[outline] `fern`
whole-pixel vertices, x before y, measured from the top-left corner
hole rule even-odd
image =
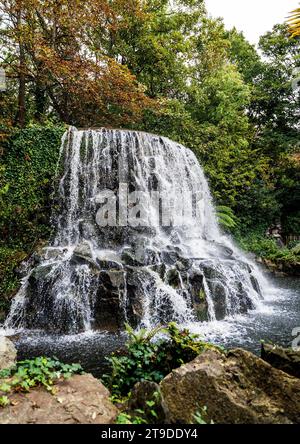
[[[236,227],[237,225],[237,219],[232,210],[232,209],[226,206],[223,206],[219,205],[221,206],[217,206],[216,210],[219,223],[223,228],[227,229],[231,229]]]

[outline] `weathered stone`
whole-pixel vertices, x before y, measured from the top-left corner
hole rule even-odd
[[[201,321],[208,321],[208,305],[205,293],[203,286],[203,274],[198,270],[191,270],[188,275],[189,289],[191,295],[193,307],[196,315],[197,319]]]
[[[285,348],[275,345],[262,343],[261,350],[261,358],[270,364],[274,367],[287,373],[300,379],[300,350],[297,351],[289,348]]]
[[[227,258],[231,258],[233,255],[233,250],[230,248],[220,243],[214,242],[212,242],[213,244],[216,248],[218,252],[218,256],[220,257]]]
[[[94,309],[95,313],[94,320],[94,328],[99,328],[113,330],[121,328],[125,321],[124,314],[124,307],[122,307],[122,300],[124,297],[126,290],[125,291],[124,271],[120,270],[111,270],[109,271],[101,271],[98,278],[97,287],[96,299],[94,303]]]
[[[124,249],[121,256],[122,260],[126,265],[133,266],[139,266],[143,265],[143,263],[142,261],[137,259],[135,256],[133,251],[129,249]]]
[[[225,354],[215,350],[207,350],[191,362],[173,371],[160,384],[161,392],[170,414],[171,423],[192,423],[194,419],[194,414],[206,405],[207,409],[207,417],[208,421],[212,420],[217,423],[300,423],[300,380],[274,368],[269,364],[249,352],[239,349],[235,349]]]
[[[4,408],[0,409],[0,423],[3,424],[74,424],[78,423],[85,424],[110,424],[114,422],[117,415],[117,409],[109,399],[109,393],[102,383],[89,374],[83,375],[76,375],[69,379],[59,381],[54,387],[54,394],[52,394],[41,387],[32,389],[27,393],[16,393],[9,396],[11,404]]]
[[[121,269],[123,268],[121,258],[116,252],[107,250],[101,250],[101,251],[97,253],[97,256],[96,261],[100,268],[103,269],[107,270],[112,269],[112,270]]]
[[[15,363],[17,352],[15,347],[13,343],[7,338],[3,336],[0,336],[0,370],[3,369],[7,368],[12,367]]]
[[[95,266],[95,263],[91,249],[91,248],[88,242],[83,242],[79,244],[78,244],[75,249],[74,248],[73,255],[71,261],[75,263],[87,262],[91,263]]]

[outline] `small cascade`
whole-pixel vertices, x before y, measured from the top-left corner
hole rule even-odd
[[[166,138],[141,132],[108,129],[80,130],[71,128],[63,135],[58,166],[58,181],[52,222],[54,234],[48,245],[35,252],[26,265],[21,287],[13,301],[4,326],[16,329],[35,329],[68,334],[97,329],[110,330],[122,329],[126,321],[135,326],[150,327],[173,320],[179,323],[197,322],[222,319],[257,307],[262,297],[263,280],[258,271],[219,229],[207,181],[195,155],[188,149]]]

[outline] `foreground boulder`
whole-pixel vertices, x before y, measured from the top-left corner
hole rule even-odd
[[[3,336],[0,336],[0,370],[3,369],[11,367],[15,364],[17,353],[16,349],[13,343],[7,338]]]
[[[226,354],[216,350],[207,350],[191,362],[178,368],[164,378],[160,385],[161,393],[169,413],[170,423],[191,423],[195,422],[194,416],[196,412],[202,412],[203,406],[207,408],[206,422],[237,424],[254,423],[300,423],[300,380],[289,375],[277,369],[251,353],[240,349],[235,349]]]
[[[4,408],[0,408],[0,423],[5,424],[27,424],[31,423],[40,424],[73,424],[77,423],[88,424],[100,424],[113,423],[117,415],[117,409],[109,399],[109,392],[99,381],[89,374],[83,375],[76,375],[69,379],[59,381],[54,387],[54,394],[52,394],[41,387],[31,390],[27,393],[16,393],[9,397],[12,404]]]
[[[283,371],[295,377],[300,378],[300,350],[297,351],[290,348],[284,348],[276,345],[263,343],[261,350],[261,358],[270,364],[274,367]]]

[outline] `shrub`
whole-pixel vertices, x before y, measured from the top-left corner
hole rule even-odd
[[[242,248],[247,251],[253,252],[256,256],[276,262],[283,262],[287,263],[292,264],[296,263],[300,261],[300,254],[297,249],[289,248],[279,248],[274,239],[268,238],[255,233],[251,233],[246,236],[239,239],[239,243]]]
[[[32,388],[36,386],[44,386],[47,390],[52,391],[54,382],[62,378],[68,378],[77,373],[82,373],[83,371],[79,364],[63,364],[56,359],[52,359],[44,357],[38,357],[31,360],[18,361],[16,365],[8,369],[0,370],[0,405],[4,406],[8,404],[9,400],[6,395],[13,392],[23,391],[27,392]]]
[[[170,372],[184,363],[189,362],[206,349],[214,346],[206,343],[200,340],[198,335],[191,334],[187,329],[179,330],[175,323],[170,323],[166,328],[158,327],[150,332],[144,329],[137,332],[127,325],[126,328],[129,338],[126,344],[126,350],[125,354],[117,353],[113,354],[108,360],[112,367],[112,373],[103,377],[105,384],[109,387],[112,392],[114,397],[126,396],[130,391],[136,382],[144,380],[159,382]],[[154,340],[158,333],[164,334],[163,336]]]

